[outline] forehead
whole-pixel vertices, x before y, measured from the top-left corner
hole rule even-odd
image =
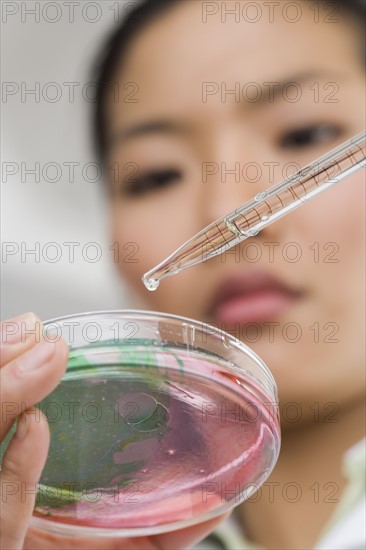
[[[184,0],[176,6],[169,9],[146,26],[133,40],[121,66],[116,74],[116,79],[124,84],[132,83],[137,91],[137,101],[122,106],[125,120],[144,110],[163,109],[176,114],[179,110],[203,108],[202,89],[209,83],[234,89],[237,82],[244,86],[252,82],[260,84],[273,83],[288,77],[294,77],[301,72],[318,73],[325,71],[339,73],[340,68],[350,70],[359,63],[357,56],[357,34],[351,25],[344,23],[340,14],[315,13],[312,2],[285,3],[299,6],[296,10],[283,11],[282,6],[269,10],[270,3],[252,2],[207,2]],[[250,4],[261,9],[235,12],[235,6],[241,7]],[[326,17],[330,18],[330,22],[325,22]]]

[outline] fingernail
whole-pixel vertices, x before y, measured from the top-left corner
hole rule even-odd
[[[43,366],[47,362],[51,359],[55,352],[55,343],[51,343],[44,340],[36,344],[36,345],[18,358],[18,367],[21,372],[26,372],[34,370]]]
[[[30,423],[30,419],[29,419],[26,411],[25,411],[18,417],[17,424],[16,433],[16,437],[20,439],[24,439],[26,436],[28,432]]]
[[[29,312],[16,317],[12,318],[1,323],[1,344],[15,344],[21,342],[25,342],[26,338],[32,334],[38,335],[41,323],[35,314],[31,312]]]

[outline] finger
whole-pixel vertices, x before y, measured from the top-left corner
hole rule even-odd
[[[33,313],[29,312],[8,320],[2,321],[0,324],[0,368],[33,346],[37,342],[41,341],[42,329],[43,325],[40,319]]]
[[[36,403],[40,401],[56,387],[66,368],[68,353],[68,347],[65,341],[61,339],[54,343],[43,340],[34,345],[31,349],[20,355],[0,369],[0,395],[2,403],[0,430],[0,441],[4,438],[16,416]]]
[[[155,536],[156,548],[163,550],[182,550],[190,548],[202,540],[216,528],[218,524],[222,522],[225,518],[229,516],[230,512],[219,516],[208,521],[186,528]]]
[[[22,414],[19,418],[16,432],[3,458],[0,480],[1,503],[0,516],[1,531],[0,540],[0,547],[8,550],[19,549],[23,548],[23,544],[35,503],[37,484],[47,457],[50,436],[47,422],[38,410],[30,410]]]
[[[123,538],[100,538],[62,536],[54,534],[34,528],[29,529],[26,537],[24,549],[29,550],[48,550],[64,548],[70,550],[107,550],[182,550],[190,548],[195,544],[202,540],[217,527],[219,523],[229,516],[231,512],[227,513],[200,524],[168,533],[157,535],[143,537]]]

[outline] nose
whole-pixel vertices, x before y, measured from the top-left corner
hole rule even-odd
[[[222,140],[221,147],[216,146],[216,154],[211,156],[214,160],[202,162],[202,194],[201,211],[205,224],[210,223],[216,219],[225,215],[241,206],[268,187],[263,172],[263,154],[261,155],[247,142],[235,140]]]

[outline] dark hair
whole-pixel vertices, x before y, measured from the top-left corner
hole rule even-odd
[[[103,164],[106,148],[106,134],[104,108],[105,97],[117,67],[126,53],[131,40],[137,35],[140,30],[169,9],[187,0],[142,0],[138,4],[134,4],[132,8],[114,33],[110,37],[93,70],[94,80],[96,84],[96,99],[94,115],[94,139],[97,157]],[[351,18],[363,28],[363,24],[365,13],[365,5],[364,0],[336,0],[327,4],[336,6],[338,11]]]
[[[106,138],[104,108],[105,97],[112,80],[118,64],[121,63],[123,56],[127,53],[128,47],[131,41],[138,33],[142,29],[161,14],[166,12],[170,8],[179,3],[179,0],[143,0],[139,4],[135,4],[123,20],[114,33],[110,36],[106,45],[99,58],[93,71],[96,76],[93,80],[96,82],[96,98],[94,116],[94,138],[97,156],[103,163],[106,147]]]

